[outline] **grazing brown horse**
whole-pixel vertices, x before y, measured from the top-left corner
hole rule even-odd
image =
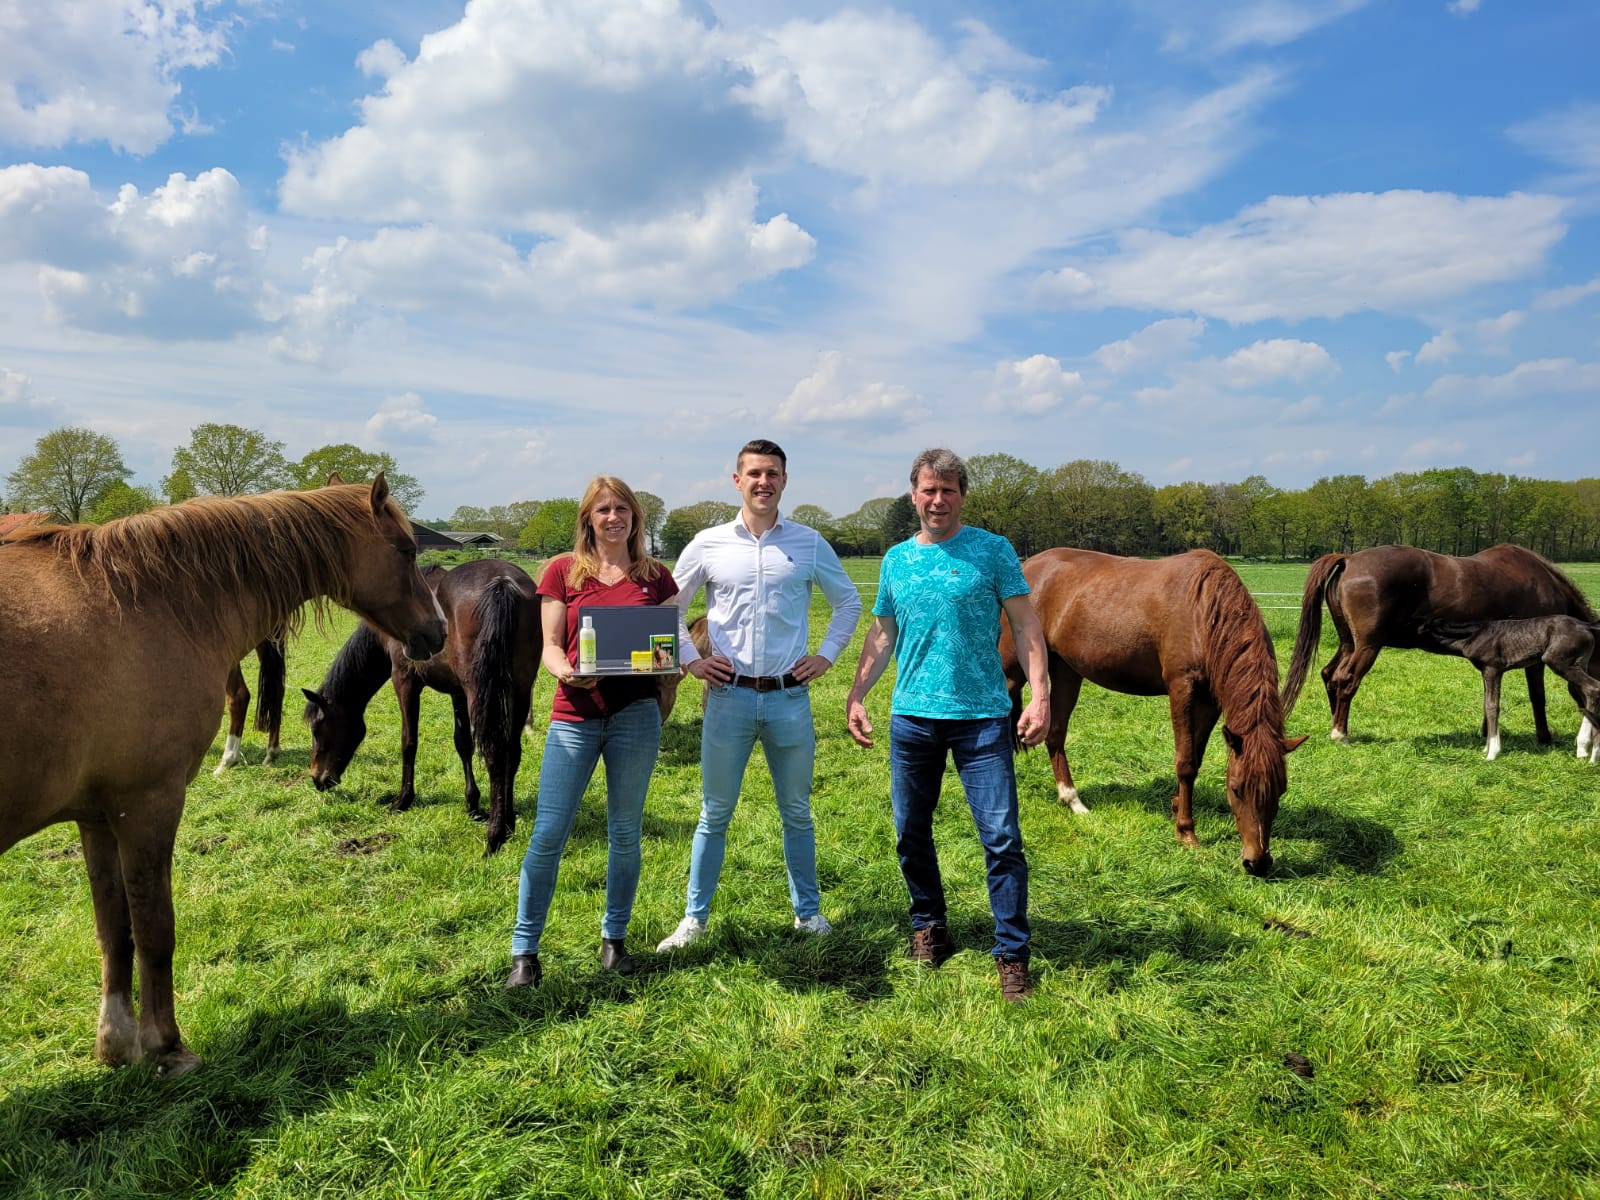
[[[447,570],[430,566],[423,573],[449,620],[449,634],[442,652],[425,662],[409,661],[398,641],[362,625],[346,640],[317,692],[303,688],[312,739],[311,774],[319,792],[336,786],[366,735],[365,709],[385,681],[392,681],[401,714],[402,784],[392,808],[403,811],[413,804],[421,693],[427,687],[451,696],[454,712],[454,743],[465,775],[467,813],[473,820],[485,820],[472,764],[475,745],[483,754],[490,784],[486,854],[495,853],[515,828],[514,784],[522,756],[520,731],[528,716],[541,652],[540,601],[533,581],[520,567],[501,559],[480,559]]]
[[[1243,867],[1252,874],[1263,875],[1271,869],[1270,836],[1280,799],[1287,787],[1286,755],[1306,739],[1284,737],[1275,654],[1261,612],[1234,571],[1218,556],[1202,549],[1159,560],[1142,560],[1077,549],[1054,549],[1030,557],[1022,566],[1049,650],[1051,720],[1046,742],[1061,802],[1083,812],[1064,749],[1068,726],[1084,680],[1125,694],[1169,697],[1178,788],[1172,804],[1178,841],[1197,846],[1192,810],[1193,787],[1207,743],[1219,716],[1226,713],[1227,795],[1240,836]],[[1023,674],[1008,630],[1002,634],[1001,652],[1013,701],[1013,720],[1020,712]]]
[[[199,499],[106,523],[34,529],[0,545],[0,729],[0,851],[54,822],[75,821],[79,828],[102,954],[102,997],[95,1053],[110,1065],[146,1060],[159,1075],[179,1075],[199,1062],[182,1040],[173,1013],[171,859],[186,792],[216,734],[226,677],[247,651],[279,627],[298,628],[308,601],[319,615],[327,598],[348,607],[405,641],[410,653],[426,659],[443,643],[446,628],[437,604],[416,570],[416,540],[381,475],[371,484],[231,498]],[[135,1018],[132,980],[136,954],[142,1002]]]
[[[268,734],[268,744],[262,765],[272,766],[279,753],[286,671],[285,638],[281,633],[260,642],[255,649],[258,660],[256,730]],[[226,699],[229,718],[229,730],[223,753],[213,774],[220,775],[244,761],[241,748],[244,728],[252,696],[244,678],[242,664],[235,664],[226,682]]]
[[[1283,691],[1284,712],[1292,712],[1320,640],[1322,604],[1326,604],[1338,637],[1339,647],[1321,672],[1332,716],[1331,739],[1347,741],[1350,709],[1357,690],[1384,647],[1452,653],[1419,633],[1423,623],[1430,620],[1461,622],[1566,615],[1593,622],[1597,616],[1577,585],[1540,555],[1514,544],[1499,544],[1469,557],[1454,557],[1406,546],[1380,546],[1348,554],[1327,554],[1313,563],[1304,588],[1298,631]],[[1525,670],[1538,741],[1547,744],[1552,740],[1546,719],[1543,663],[1535,663]]]

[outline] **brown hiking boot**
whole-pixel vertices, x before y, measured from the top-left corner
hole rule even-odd
[[[1021,1003],[1033,994],[1033,987],[1027,964],[1020,960],[996,958],[1001,988],[1002,998],[1008,1002]]]
[[[909,957],[931,968],[939,966],[955,953],[946,925],[938,924],[913,929]]]

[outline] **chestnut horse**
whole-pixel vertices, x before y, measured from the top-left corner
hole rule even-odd
[[[1084,679],[1112,691],[1144,696],[1168,695],[1178,784],[1172,804],[1178,841],[1196,847],[1192,806],[1193,787],[1211,731],[1225,713],[1224,739],[1229,752],[1225,788],[1241,840],[1242,865],[1258,876],[1271,869],[1270,836],[1280,799],[1287,787],[1286,755],[1306,739],[1284,737],[1275,651],[1259,609],[1233,569],[1216,554],[1203,549],[1152,561],[1074,549],[1053,549],[1030,557],[1022,566],[1049,650],[1051,717],[1046,743],[1061,802],[1083,813],[1064,749],[1068,725]],[[1020,715],[1023,675],[1008,628],[1002,633],[1001,652],[1013,701],[1013,721]]]
[[[1594,622],[1596,613],[1575,583],[1540,555],[1514,544],[1498,544],[1469,557],[1448,556],[1413,547],[1389,545],[1321,557],[1312,564],[1304,589],[1298,631],[1283,689],[1284,714],[1292,711],[1320,641],[1322,604],[1326,603],[1338,638],[1338,649],[1321,672],[1332,716],[1331,739],[1347,741],[1350,709],[1357,690],[1383,648],[1420,649],[1442,654],[1453,651],[1421,635],[1421,625],[1426,621],[1473,622],[1563,614]],[[1536,663],[1525,670],[1538,741],[1546,745],[1552,740],[1546,719],[1543,663]],[[1586,718],[1579,733],[1579,755],[1585,755],[1594,730]]]
[[[515,828],[514,782],[521,762],[521,728],[528,717],[541,651],[540,601],[533,581],[520,567],[500,559],[480,559],[447,570],[431,566],[422,573],[449,619],[449,634],[442,652],[425,662],[409,662],[400,643],[361,624],[338,653],[318,691],[304,690],[312,739],[311,775],[320,792],[336,786],[366,735],[365,709],[385,681],[392,681],[401,714],[402,784],[392,807],[403,812],[413,804],[421,693],[427,687],[451,696],[454,712],[454,743],[465,775],[467,813],[473,820],[485,820],[472,764],[475,745],[483,754],[490,784],[486,855],[496,852]]]
[[[329,598],[405,640],[409,652],[425,659],[444,642],[444,617],[417,571],[415,538],[381,474],[371,484],[230,498],[203,498],[106,523],[31,529],[0,545],[0,729],[0,851],[57,821],[78,823],[102,956],[102,994],[95,1053],[111,1066],[144,1060],[160,1075],[181,1075],[200,1061],[181,1039],[173,1008],[171,859],[186,792],[216,735],[227,675],[247,651],[279,627],[298,628],[308,601],[319,616]],[[134,1016],[134,955],[140,980],[140,1011]]]
[[[285,639],[281,632],[260,642],[255,649],[258,660],[256,730],[268,734],[268,744],[262,765],[273,766],[280,750],[280,738],[286,675]],[[228,677],[225,693],[229,718],[229,730],[222,755],[213,774],[220,775],[244,761],[241,748],[243,732],[252,696],[244,678],[242,664],[235,664]]]

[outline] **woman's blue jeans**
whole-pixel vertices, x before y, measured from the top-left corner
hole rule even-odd
[[[819,913],[820,901],[810,800],[815,753],[815,732],[808,688],[800,687],[763,692],[727,685],[710,686],[702,729],[702,809],[693,839],[685,915],[706,920],[723,866],[727,830],[740,794],[744,772],[757,741],[761,744],[773,782],[776,802],[783,828],[783,848],[792,906],[796,917],[809,918]]]
[[[517,915],[512,942],[513,955],[536,954],[556,884],[561,854],[571,832],[580,803],[599,760],[604,759],[609,850],[606,877],[606,909],[602,924],[602,938],[622,939],[626,933],[641,872],[640,836],[646,792],[659,750],[661,724],[659,707],[654,697],[636,701],[613,715],[576,722],[550,720],[543,752],[534,827],[521,870]]]
[[[890,740],[891,796],[900,863],[910,896],[910,913],[913,929],[946,923],[946,903],[933,835],[933,821],[948,757],[954,760],[985,854],[989,900],[994,920],[995,956],[1028,961],[1031,930],[1027,914],[1028,872],[1019,825],[1012,736],[1009,718],[941,719],[896,715],[891,717]]]

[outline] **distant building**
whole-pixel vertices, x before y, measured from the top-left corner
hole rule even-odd
[[[460,548],[461,543],[449,534],[412,521],[411,525],[417,539],[420,550],[447,550]]]
[[[32,526],[49,523],[51,514],[47,512],[20,513],[0,514],[0,539],[3,539],[19,531]]]
[[[507,545],[507,541],[492,532],[482,531],[463,531],[447,530],[442,532],[443,536],[453,539],[458,545],[480,548],[499,548]]]

